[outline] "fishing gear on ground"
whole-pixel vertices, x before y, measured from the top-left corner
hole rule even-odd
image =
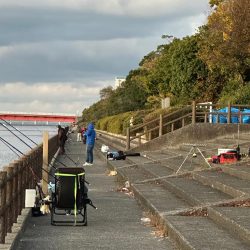
[[[140,153],[126,153],[120,150],[119,151],[115,151],[109,152],[108,150],[107,155],[107,160],[125,160],[127,156],[140,156]]]
[[[50,193],[51,194],[46,196],[43,192],[40,181],[39,177],[36,175],[33,169],[29,164],[28,166],[36,183],[36,195],[34,205],[34,207],[32,207],[32,215],[35,216],[39,216],[50,213],[50,207],[52,192],[54,192],[55,188],[55,184],[51,183],[52,182],[48,183],[46,180],[42,179],[44,181],[48,184],[48,190],[51,191]],[[0,140],[13,152],[20,158],[21,156],[19,155],[25,156],[25,154],[0,136]],[[56,182],[57,178],[57,177],[53,175],[46,170],[42,167],[40,168],[55,179]],[[89,185],[89,184],[90,183],[85,180],[84,181],[85,183]]]

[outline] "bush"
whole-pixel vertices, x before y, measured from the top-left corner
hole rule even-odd
[[[109,118],[110,117],[107,117],[103,118],[97,121],[96,124],[96,128],[100,130],[107,131],[108,124]]]
[[[130,125],[130,120],[133,115],[134,120],[133,125],[136,125],[142,123],[144,117],[149,111],[145,110],[147,111],[142,110],[144,111],[139,111],[122,113],[117,115],[106,117],[101,119],[96,122],[96,128],[100,130],[106,131],[112,133],[126,135],[126,131],[127,129]]]
[[[190,108],[180,110],[181,107],[171,107],[167,109],[147,110],[143,110],[131,112],[122,113],[117,115],[106,117],[99,120],[96,124],[96,128],[105,131],[116,134],[126,135],[126,131],[130,124],[130,120],[133,115],[134,121],[133,126],[140,124],[149,122],[155,119],[158,120],[147,125],[148,130],[155,128],[160,124],[158,119],[161,113],[164,117],[168,114],[171,115],[163,119],[163,124],[178,118],[186,114],[191,112]],[[163,132],[164,134],[171,131],[171,125],[163,127]],[[155,129],[151,134],[151,138],[154,138],[158,136],[159,130]],[[175,122],[175,129],[182,127],[182,120]],[[138,132],[136,128],[132,133],[134,135],[139,132],[140,133],[143,128],[138,128]],[[179,110],[179,112],[174,112]],[[188,119],[190,118],[185,118]]]
[[[145,122],[144,123],[151,122],[147,127],[148,130],[156,128],[159,124],[159,118],[161,114],[163,117],[163,124],[165,124],[169,122],[182,116],[191,111],[191,109],[179,110],[184,107],[174,106],[176,107],[170,107],[166,109],[158,109],[146,115],[143,120]],[[172,128],[171,125],[168,125],[163,127],[163,134],[168,133],[166,132],[171,132]],[[158,137],[159,131],[158,129],[151,131],[151,137],[152,139],[156,137]],[[180,120],[181,121],[176,121],[174,125],[175,127],[175,129],[182,127],[182,121]],[[168,115],[169,113],[170,115],[164,118],[164,116]],[[150,121],[156,120],[154,119],[158,119],[154,122],[152,122]]]

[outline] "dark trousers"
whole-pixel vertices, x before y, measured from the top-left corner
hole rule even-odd
[[[87,155],[86,162],[91,163],[93,163],[93,153],[94,145],[92,145],[88,144],[87,146],[86,153]]]

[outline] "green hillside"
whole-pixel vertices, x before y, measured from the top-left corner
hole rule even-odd
[[[204,26],[200,27],[196,34],[182,38],[176,38],[169,35],[163,35],[164,44],[160,45],[153,51],[146,55],[139,63],[138,68],[132,69],[126,77],[126,81],[118,88],[114,89],[110,86],[105,88],[100,91],[100,100],[89,107],[82,112],[83,122],[95,121],[97,128],[117,133],[124,133],[124,129],[129,123],[131,116],[133,116],[136,124],[154,115],[150,112],[170,112],[165,110],[160,110],[161,100],[166,97],[170,97],[172,109],[182,105],[190,104],[194,100],[198,102],[204,102],[208,101],[223,104],[229,101],[236,104],[250,104],[250,88],[249,84],[250,78],[250,19],[248,11],[250,8],[250,0],[210,0],[211,13],[208,17],[207,22]]]

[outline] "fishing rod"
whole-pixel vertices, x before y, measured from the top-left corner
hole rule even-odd
[[[18,151],[21,155],[25,156],[25,154],[23,153],[18,149],[7,141],[1,137],[0,136],[0,140],[13,152],[20,158],[22,157],[17,153]],[[38,176],[35,173],[33,169],[29,164],[28,166],[36,182],[36,185],[38,188],[41,199],[43,197],[45,197],[45,195],[42,189],[38,184],[40,180]],[[47,182],[47,181],[43,179],[49,186],[51,184]],[[42,168],[42,170],[46,171],[46,170]],[[48,174],[50,174],[49,171]]]
[[[6,141],[2,138],[0,136],[0,139],[11,151],[19,157],[21,156],[15,151],[14,151],[12,147],[10,147],[10,145],[6,142],[8,141]],[[16,148],[16,150],[17,150],[17,149]]]
[[[0,140],[7,146],[7,144],[10,149],[10,147],[15,150],[23,156],[26,156],[24,153],[10,143],[4,139],[0,136]],[[47,171],[47,170],[42,167],[41,167],[43,171],[45,171],[47,173],[52,177],[55,177]],[[17,154],[20,159],[20,154],[19,156],[15,151],[16,156]],[[14,152],[13,149],[12,152]],[[49,166],[48,164],[47,166]],[[32,170],[33,172],[33,169]]]
[[[20,133],[26,138],[36,145],[37,146],[39,145],[35,142],[33,140],[23,133],[18,129],[2,118],[0,118],[0,120],[4,121],[6,123]],[[17,137],[17,136],[14,132],[7,128],[7,126],[2,123],[0,123],[3,126],[10,132]],[[75,165],[76,166],[79,164],[77,163],[70,157],[66,154],[65,155],[66,157],[72,161]],[[27,146],[31,149],[33,148],[20,138],[18,136],[18,140],[19,139]],[[65,165],[57,160],[60,163],[65,166]],[[55,159],[57,159],[54,156],[52,157]]]
[[[20,155],[18,155],[17,152],[20,153],[23,156],[27,156],[24,153],[10,143],[4,139],[0,136],[0,140],[13,152],[20,158]],[[58,180],[57,177],[53,175],[48,171],[42,167],[40,168],[49,175],[57,180]],[[35,173],[34,174],[34,170],[30,166],[29,164],[29,169],[30,169],[33,175],[33,177],[34,175],[39,182],[39,179]],[[89,185],[91,184],[88,181],[84,180],[84,182],[88,184]],[[51,184],[47,181],[43,179],[41,180],[43,180],[48,184],[50,185]],[[50,164],[46,164],[46,166],[50,166]],[[53,165],[52,167],[56,169]],[[16,152],[14,151],[18,151]]]
[[[12,131],[8,128],[7,127],[7,126],[2,123],[0,123],[3,127],[4,127],[16,137],[20,140],[27,146],[31,149],[33,148],[23,140]],[[6,146],[6,144],[7,144],[13,148],[17,151],[22,155],[25,155],[15,147],[1,137],[0,136],[2,142],[3,140]],[[67,167],[67,165],[61,162],[54,157],[56,156],[51,157],[57,162],[61,164],[65,167]],[[42,169],[42,170],[49,174],[51,176],[55,178],[55,176],[51,175],[48,171],[43,168]],[[69,160],[70,158],[73,163],[77,166],[77,163],[75,162],[68,156]],[[51,167],[55,169],[57,168],[50,164],[48,165],[46,165]],[[5,119],[0,118],[0,119],[5,121],[7,124],[11,124],[4,120]],[[85,180],[85,181],[88,185],[90,183]],[[28,136],[25,136],[25,137],[29,139]],[[16,130],[19,132],[20,132],[17,128]],[[37,145],[38,145],[37,143],[33,142],[34,143]],[[13,127],[15,126],[10,125]],[[47,181],[46,182],[49,184]]]
[[[10,132],[17,138],[27,146],[31,149],[33,149],[33,148],[18,136],[5,125],[2,123],[0,123],[3,127],[4,127]],[[13,148],[18,151],[17,148],[12,145]],[[9,144],[7,141],[2,138],[2,140],[6,141],[4,142]],[[51,167],[55,168],[55,167],[51,165]],[[62,165],[64,164],[62,163],[61,163]],[[64,165],[65,167],[67,166],[65,165]]]
[[[78,164],[78,162],[76,162],[70,157],[66,154],[64,154],[69,160],[75,164],[76,167]]]
[[[4,124],[2,123],[0,123],[0,124],[10,132],[17,138],[21,141],[28,147],[31,149],[33,148],[18,136]],[[66,167],[67,167],[66,165],[58,160],[53,156],[52,158],[59,163]],[[25,137],[30,140],[32,140],[27,136],[25,135]],[[38,144],[32,141],[37,147],[38,145]],[[72,160],[76,166],[77,166],[77,163],[76,163]],[[9,124],[8,122],[4,120],[7,124]],[[16,130],[19,132],[20,132],[17,128]],[[3,120],[1,117],[0,119]],[[54,166],[51,167],[55,168]],[[12,127],[14,127],[13,125]],[[23,133],[20,134],[23,134],[24,135]]]
[[[37,145],[37,143],[33,141],[33,140],[23,133],[18,129],[15,127],[13,125],[2,118],[0,116],[0,120],[4,121],[6,123],[14,129],[20,133],[26,138],[36,145]]]
[[[16,137],[21,141],[28,147],[31,149],[33,148],[22,139],[16,135],[13,131],[8,128],[5,124],[1,123],[0,124],[5,128]]]

